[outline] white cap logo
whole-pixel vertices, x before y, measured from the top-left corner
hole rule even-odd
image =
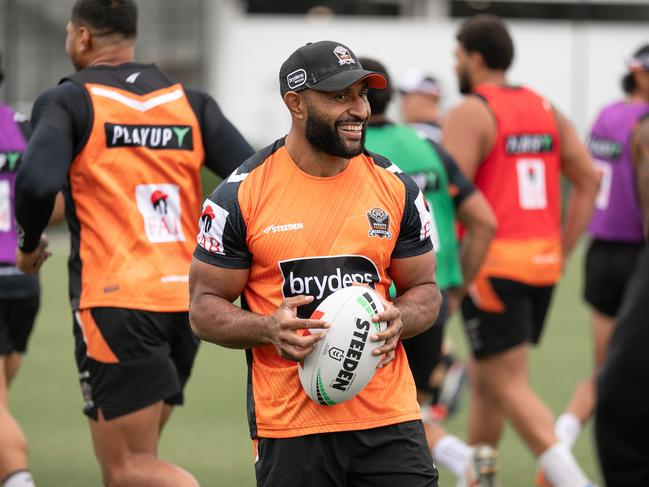
[[[288,87],[292,90],[301,86],[305,84],[307,80],[307,76],[304,69],[299,69],[294,71],[287,75],[287,81]]]
[[[339,45],[333,51],[337,58],[340,65],[349,64],[356,64],[348,49],[344,47]]]

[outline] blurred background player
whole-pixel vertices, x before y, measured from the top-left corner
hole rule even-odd
[[[625,292],[627,284],[636,267],[636,261],[644,246],[641,210],[639,204],[632,155],[632,133],[641,117],[649,112],[649,43],[636,50],[628,63],[628,72],[621,81],[626,97],[607,106],[601,111],[590,133],[589,148],[601,177],[600,187],[589,231],[593,238],[587,253],[585,271],[585,299],[591,305],[592,328],[594,344],[594,371],[592,376],[578,385],[565,411],[556,421],[555,428],[557,436],[569,446],[573,445],[579,433],[592,414],[595,403],[595,378],[598,370],[605,360],[608,344]]]
[[[555,487],[583,487],[590,484],[570,452],[556,437],[551,413],[529,385],[527,359],[529,346],[539,342],[554,286],[560,277],[564,260],[570,253],[589,221],[598,185],[598,179],[587,152],[567,119],[546,100],[530,89],[509,84],[506,75],[514,56],[513,42],[503,21],[493,16],[479,15],[462,22],[457,35],[456,68],[460,91],[468,96],[448,113],[444,123],[443,143],[465,173],[485,195],[497,217],[498,229],[483,265],[462,306],[467,334],[474,357],[472,364],[469,442],[498,445],[505,419],[509,420],[535,456],[541,469]],[[566,174],[573,187],[563,228],[561,224],[560,173]]]
[[[16,268],[17,233],[13,215],[13,198],[16,173],[21,163],[21,158],[31,132],[31,126],[24,116],[13,111],[8,105],[0,104],[0,484],[4,487],[22,487],[33,486],[34,482],[28,469],[27,444],[25,437],[19,425],[9,411],[8,396],[8,389],[18,370],[32,330],[39,307],[40,290],[38,277],[34,275],[26,275]],[[0,84],[4,78],[2,67],[2,57],[0,52]]]
[[[58,191],[64,188],[72,248],[69,264],[70,290],[79,378],[96,456],[101,466],[104,483],[111,486],[197,486],[196,480],[184,469],[156,458],[159,435],[174,406],[184,403],[183,392],[199,345],[188,324],[188,268],[194,247],[195,226],[199,218],[201,192],[199,172],[203,164],[224,178],[254,151],[225,118],[212,98],[176,83],[154,65],[133,62],[138,11],[133,0],[77,0],[67,27],[66,49],[77,71],[37,99],[35,109],[46,105],[27,150],[16,183],[16,219],[22,231],[17,262],[22,271],[36,272],[48,255],[42,233]]]
[[[649,314],[649,246],[645,245],[636,263],[617,316],[617,322],[610,341],[607,357],[598,377],[595,428],[597,447],[603,474],[607,487],[632,487],[649,484],[649,445],[646,440],[649,432],[649,330],[647,325]],[[632,151],[635,164],[636,187],[643,216],[643,228],[645,239],[649,242],[649,115],[645,115],[639,122],[632,136]]]
[[[400,104],[401,118],[403,122],[411,125],[428,139],[437,143],[441,142],[440,113],[441,85],[437,79],[421,70],[413,69],[406,73],[400,83],[398,88]]]
[[[427,440],[435,462],[451,471],[467,485],[471,485],[474,470],[481,473],[480,485],[495,485],[495,453],[480,448],[477,469],[469,468],[473,450],[456,436],[447,435],[427,406],[439,402],[439,386],[433,372],[440,364],[445,324],[449,315],[448,290],[457,295],[465,280],[471,281],[475,276],[486,253],[496,225],[495,217],[484,197],[465,177],[448,154],[422,136],[409,125],[392,123],[385,115],[391,99],[390,88],[382,90],[369,89],[368,96],[371,111],[366,136],[365,148],[388,158],[415,181],[424,195],[433,216],[431,233],[437,259],[437,277],[443,300],[438,319],[428,330],[403,342],[417,388],[417,398],[421,406]],[[389,76],[385,66],[373,58],[360,58],[361,64],[367,69]],[[455,214],[466,230],[461,252],[456,238],[455,225]],[[463,479],[468,472],[469,478]]]
[[[284,61],[279,71],[280,93],[291,116],[290,132],[246,161],[229,179],[221,184],[204,204],[203,221],[190,273],[191,326],[202,339],[231,348],[246,349],[248,369],[248,417],[251,436],[255,444],[257,486],[277,487],[350,485],[355,486],[437,486],[437,471],[429,453],[409,367],[400,339],[423,333],[437,319],[441,298],[435,279],[435,255],[430,237],[430,215],[422,194],[413,181],[385,158],[364,150],[365,127],[370,114],[367,88],[387,88],[386,76],[365,69],[348,47],[334,42],[322,41],[301,46]],[[371,338],[387,342],[372,353],[384,355],[371,381],[359,394],[345,402],[329,407],[313,402],[300,387],[297,368],[324,333],[303,334],[298,331],[321,328],[326,324],[310,317],[319,304],[340,287],[357,279],[358,275],[385,298],[393,281],[398,293],[393,302],[384,301],[387,310],[372,318],[388,321],[387,329]],[[268,224],[300,223],[295,230],[267,233]],[[373,233],[372,214],[379,214],[387,232],[380,237]],[[315,279],[328,284],[319,293],[307,283]],[[241,295],[243,310],[231,304]],[[308,284],[293,287],[294,281]]]

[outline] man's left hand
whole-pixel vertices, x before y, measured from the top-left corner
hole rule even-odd
[[[385,340],[385,344],[373,351],[373,355],[385,355],[376,368],[384,367],[395,359],[395,350],[403,329],[403,324],[401,318],[401,313],[398,308],[381,296],[385,310],[371,318],[374,323],[385,321],[388,325],[384,331],[371,336],[371,341],[381,341]]]
[[[16,266],[23,272],[29,274],[34,274],[38,272],[44,261],[52,255],[49,251],[46,250],[49,244],[48,240],[45,234],[43,234],[37,247],[32,253],[24,253],[19,249],[16,250]]]

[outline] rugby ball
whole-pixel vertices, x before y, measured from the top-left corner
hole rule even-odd
[[[305,392],[314,401],[323,406],[335,405],[350,399],[360,392],[372,378],[381,359],[380,355],[372,355],[373,350],[383,345],[384,341],[374,342],[369,338],[374,334],[386,329],[387,322],[373,323],[371,317],[385,310],[377,291],[363,286],[350,286],[339,290],[327,297],[312,313],[311,318],[325,321],[331,324],[324,337],[317,344],[314,349],[298,367],[299,378]]]

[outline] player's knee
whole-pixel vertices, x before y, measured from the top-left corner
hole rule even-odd
[[[134,474],[136,474],[135,470],[136,466],[131,462],[125,462],[127,461],[118,463],[102,465],[102,470],[103,482],[105,487],[128,487],[132,482],[131,480]]]

